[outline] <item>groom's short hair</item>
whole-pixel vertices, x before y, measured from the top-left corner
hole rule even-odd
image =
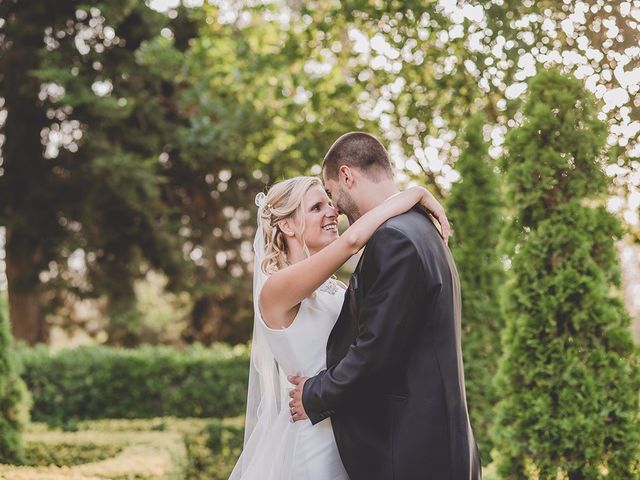
[[[341,165],[357,168],[370,179],[376,182],[394,177],[387,151],[377,138],[367,133],[355,131],[344,134],[335,141],[326,154],[323,161],[323,170],[327,178],[334,179],[338,176],[338,171]]]

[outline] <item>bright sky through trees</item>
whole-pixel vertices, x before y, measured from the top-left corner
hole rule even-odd
[[[640,100],[632,98],[640,89],[640,66],[630,69],[625,68],[628,64],[636,63],[640,57],[640,46],[630,47],[621,52],[601,51],[591,47],[588,38],[581,33],[581,29],[585,24],[589,6],[586,2],[574,2],[573,12],[559,24],[550,18],[542,19],[541,26],[553,39],[559,30],[576,41],[578,48],[571,51],[550,50],[536,53],[536,48],[520,57],[514,83],[505,86],[504,94],[507,99],[514,99],[526,93],[526,81],[536,73],[536,65],[561,64],[571,69],[577,78],[584,80],[588,89],[603,101],[602,117],[615,110],[619,111],[621,118],[611,129],[609,144],[617,143],[623,147],[630,146],[629,154],[633,157],[640,157],[640,146],[637,142],[640,129],[640,120],[630,120],[628,102],[633,101],[638,106]],[[349,32],[353,53],[368,57],[373,70],[384,70],[391,67],[402,53],[388,43],[382,34],[376,34],[371,37],[352,27]],[[628,198],[612,197],[608,206],[612,212],[621,213],[625,221],[636,228],[639,224],[638,211],[640,204],[640,171],[636,167],[614,165],[608,167],[607,174],[612,177],[625,175],[629,182]],[[463,23],[467,21],[486,27],[487,22],[485,10],[474,2],[465,3],[454,0],[438,0],[439,7],[452,20],[453,25],[448,32],[448,41],[465,35]],[[640,1],[635,1],[620,2],[619,14],[631,18],[640,32]],[[498,37],[491,51],[497,66],[496,77],[510,41],[502,37]],[[603,44],[612,43],[621,34],[614,17],[604,20],[601,27],[607,38]],[[607,70],[598,76],[591,65],[591,60],[596,60],[608,55],[615,61],[616,67],[613,71]],[[440,170],[444,163],[435,147],[426,147],[423,153],[431,170]],[[157,11],[169,13],[180,5],[180,0],[149,0],[148,5]],[[399,166],[415,174],[420,173],[420,168],[413,159],[402,160],[398,158],[400,150],[392,145],[390,151]],[[493,147],[490,154],[495,157],[500,155],[505,129],[498,125],[491,136]],[[472,52],[484,49],[483,32],[469,35],[465,46]],[[378,117],[383,129],[388,121],[383,113],[389,108],[388,102],[378,102],[375,109],[365,113]],[[224,0],[215,2],[232,22],[237,4]],[[541,20],[532,15],[515,20],[516,27],[523,28]],[[308,64],[309,71],[319,73],[332,67],[311,60]],[[445,188],[459,177],[453,169],[444,169]],[[400,91],[405,86],[401,71],[396,80],[389,86],[392,91]],[[619,86],[610,89],[603,84],[601,76],[608,81],[613,75]],[[187,0],[182,2],[186,7],[197,7],[203,5],[203,0]],[[533,36],[524,31],[523,36],[525,43],[534,41]],[[612,7],[606,4],[605,11],[612,11]],[[283,10],[287,10],[286,2],[282,2]]]

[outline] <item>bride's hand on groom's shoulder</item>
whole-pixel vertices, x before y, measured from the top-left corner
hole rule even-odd
[[[432,221],[437,222],[440,226],[440,233],[445,243],[448,244],[448,240],[451,234],[451,228],[444,208],[442,205],[429,190],[423,187],[413,187],[419,189],[422,193],[422,197],[419,205],[426,210]]]
[[[293,422],[308,419],[308,417],[304,409],[302,401],[302,396],[304,384],[309,377],[289,376],[288,381],[296,386],[290,390],[289,395],[291,399],[289,403],[291,417]]]
[[[434,224],[439,224],[440,226],[439,231],[442,238],[446,245],[448,245],[448,241],[453,233],[450,224],[443,210],[442,216],[435,217],[431,212],[427,212],[431,220]]]

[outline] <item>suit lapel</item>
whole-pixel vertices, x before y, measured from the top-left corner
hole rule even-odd
[[[357,323],[359,307],[358,303],[359,293],[361,286],[360,273],[363,263],[364,251],[359,260],[354,272],[350,277],[348,287],[345,293],[344,301],[338,318],[328,338],[326,351],[327,355],[327,366],[329,367],[338,363],[346,354],[350,345],[356,337],[358,332],[358,327]]]

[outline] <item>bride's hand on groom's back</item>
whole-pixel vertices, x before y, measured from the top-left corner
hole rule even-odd
[[[288,392],[291,399],[289,403],[291,417],[293,422],[308,419],[307,415],[302,402],[302,396],[304,384],[309,377],[292,376],[288,377],[289,382],[296,386]]]

